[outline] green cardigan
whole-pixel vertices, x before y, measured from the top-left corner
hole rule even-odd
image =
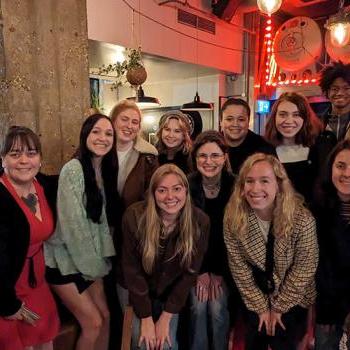
[[[45,243],[45,259],[46,265],[52,268],[58,268],[63,275],[71,274],[80,272],[86,280],[93,280],[105,276],[109,271],[111,267],[109,257],[114,256],[115,252],[112,239],[108,225],[104,205],[99,223],[95,223],[90,219],[87,218],[84,195],[85,191],[84,175],[80,161],[76,159],[72,159],[63,166],[59,179],[57,201],[57,222],[55,231],[51,238]]]

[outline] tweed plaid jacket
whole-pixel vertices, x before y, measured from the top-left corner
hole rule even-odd
[[[270,296],[263,294],[254,281],[251,264],[265,271],[266,249],[266,244],[255,214],[251,210],[248,220],[248,233],[239,238],[225,226],[224,230],[224,238],[228,253],[230,269],[246,307],[250,310],[259,314],[271,308],[284,314],[296,305],[307,307],[313,304],[316,296],[315,283],[314,279],[318,261],[318,250],[315,221],[311,214],[305,210],[299,208],[295,215],[294,231],[287,237],[276,237],[274,245],[274,264],[273,277],[275,284],[275,291]]]

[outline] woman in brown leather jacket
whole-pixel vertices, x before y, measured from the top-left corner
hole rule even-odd
[[[136,315],[134,319],[132,349],[140,348],[145,349],[177,349],[176,335],[179,312],[185,304],[189,291],[194,284],[206,249],[209,230],[209,219],[202,211],[191,204],[188,182],[185,175],[179,168],[172,164],[166,164],[157,169],[151,179],[150,186],[146,201],[136,203],[128,208],[124,215],[122,225],[124,242],[122,254],[122,266],[130,298],[130,303],[133,307]]]

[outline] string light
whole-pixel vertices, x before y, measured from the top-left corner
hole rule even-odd
[[[277,11],[278,11],[281,6],[282,2],[282,0],[257,0],[257,5],[259,9],[261,12],[270,16],[273,13]]]

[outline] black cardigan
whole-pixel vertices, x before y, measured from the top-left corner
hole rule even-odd
[[[208,272],[223,276],[227,284],[231,284],[231,275],[228,264],[226,248],[223,236],[223,220],[225,208],[233,190],[234,180],[234,176],[223,170],[221,178],[221,184],[220,191],[216,199],[213,199],[214,208],[207,208],[208,201],[205,197],[205,194],[202,185],[202,175],[198,172],[192,173],[189,177],[190,192],[194,205],[202,209],[211,218],[211,225],[208,248],[203,261],[200,273]]]
[[[13,197],[2,183],[0,183],[0,316],[4,317],[15,314],[20,308],[22,303],[17,297],[15,291],[15,285],[20,275],[24,265],[29,245],[30,235],[30,229],[29,224],[25,215]],[[38,174],[37,178],[38,182],[42,185],[48,202],[53,212],[55,213],[56,194],[57,184],[57,177]]]
[[[317,295],[316,304],[316,315],[317,323],[324,324],[334,324],[342,326],[346,316],[350,311],[350,281],[349,277],[350,269],[350,222],[345,222],[343,218],[339,215],[340,210],[339,203],[329,203],[327,197],[327,204],[324,208],[316,207],[314,210],[317,223],[317,227],[320,253],[320,257],[318,269],[316,277]]]

